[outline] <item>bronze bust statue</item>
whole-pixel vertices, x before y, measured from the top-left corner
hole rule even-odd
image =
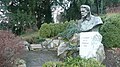
[[[100,17],[99,16],[95,16],[91,15],[91,11],[89,6],[87,5],[81,5],[80,8],[81,15],[81,19],[79,21],[78,19],[77,26],[78,27],[80,32],[84,32],[95,31],[99,31],[99,27],[102,23],[103,25],[103,23]]]

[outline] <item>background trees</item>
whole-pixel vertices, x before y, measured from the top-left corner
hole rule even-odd
[[[91,9],[94,15],[95,14],[100,14],[105,13],[105,9],[108,7],[110,7],[110,5],[114,6],[118,6],[120,2],[120,0],[66,0],[70,2],[70,6],[69,6],[62,1],[67,1],[65,0],[1,0],[0,3],[4,5],[0,6],[0,11],[2,8],[5,15],[6,17],[7,15],[7,19],[9,22],[9,23],[5,25],[15,33],[19,34],[23,34],[21,33],[27,30],[25,29],[35,29],[36,26],[39,29],[43,23],[48,23],[53,22],[51,14],[51,8],[53,4],[58,5],[59,5],[64,8],[65,11],[62,14],[63,19],[68,21],[73,20],[79,19],[80,17],[80,15],[79,8],[81,4],[87,4],[91,6],[92,7]],[[20,32],[17,32],[18,31]]]

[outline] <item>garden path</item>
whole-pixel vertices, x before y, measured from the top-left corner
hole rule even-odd
[[[48,61],[59,61],[59,60],[57,56],[57,52],[55,51],[49,51],[46,50],[42,51],[28,51],[24,53],[23,59],[25,59],[27,67],[42,67],[42,63],[43,64]]]

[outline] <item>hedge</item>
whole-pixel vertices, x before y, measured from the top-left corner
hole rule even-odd
[[[104,16],[103,15],[102,19],[104,23],[100,29],[100,33],[102,34],[103,38],[102,43],[103,43],[105,47],[110,48],[116,47],[120,47],[120,14],[109,14]]]
[[[59,35],[57,34],[63,32],[66,28],[66,27],[68,24],[68,22],[64,22],[66,23],[61,23],[57,24],[53,23],[48,24],[46,23],[42,24],[40,29],[39,30],[39,36],[44,38],[48,38],[53,37]]]

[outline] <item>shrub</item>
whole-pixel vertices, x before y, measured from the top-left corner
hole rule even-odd
[[[18,57],[20,57],[20,53],[24,52],[23,51],[23,47],[24,48],[21,42],[20,43],[21,39],[10,32],[6,31],[4,31],[0,30],[0,67],[13,67],[14,63],[14,60]]]
[[[106,67],[99,62],[94,59],[83,59],[79,57],[74,58],[70,57],[68,58],[67,58],[65,62],[61,63],[63,62],[48,62],[44,64],[43,63],[43,67]]]
[[[68,60],[65,61],[66,66],[69,67],[105,67],[105,66],[96,60],[94,59],[86,59],[78,57],[74,58],[70,57],[66,59]]]
[[[110,14],[112,15],[107,15],[102,18],[104,22],[104,23],[100,29],[100,33],[101,33],[103,37],[103,41],[102,41],[105,47],[109,48],[116,47],[120,47],[120,40],[119,42],[120,38],[119,36],[120,36],[119,32],[120,34],[120,14]]]
[[[48,24],[46,23],[42,24],[41,29],[40,27],[39,33],[40,37],[48,38],[51,37],[57,36],[57,34],[63,32],[66,28],[66,27],[68,24],[68,22],[66,22],[64,23],[55,24],[53,23]]]
[[[22,39],[26,41],[31,44],[35,43],[38,44],[46,39],[39,37],[39,36],[38,32],[32,32],[30,33],[21,35]]]
[[[78,33],[79,32],[78,28],[77,28],[75,23],[77,22],[73,20],[71,20],[68,25],[67,25],[65,30],[61,33],[57,34],[60,36],[65,40],[69,40],[74,34],[74,33]]]
[[[39,35],[40,35],[40,37],[44,37],[44,38],[50,38],[50,37],[54,37],[54,36],[60,36],[64,38],[69,38],[70,36],[69,35],[71,35],[72,33],[74,33],[74,30],[70,30],[71,27],[74,26],[73,23],[75,23],[77,21],[72,20],[68,22],[68,21],[65,22],[64,23],[54,24],[54,23],[50,23],[50,24],[44,23],[44,24],[43,23],[39,31]],[[68,31],[64,31],[66,30],[69,29]],[[68,33],[68,34],[67,34]],[[67,35],[66,34],[67,34]]]

